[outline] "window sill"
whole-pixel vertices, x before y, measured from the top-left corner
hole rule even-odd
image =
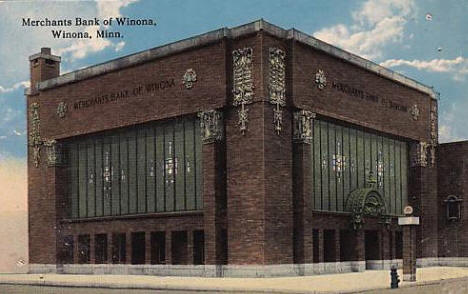
[[[81,218],[70,218],[62,219],[60,223],[76,223],[84,222],[107,221],[122,220],[131,219],[154,218],[174,217],[187,216],[198,216],[196,215],[203,216],[203,210],[193,210],[191,211],[185,211],[163,212],[152,213],[138,214],[117,215],[105,216],[93,217]]]

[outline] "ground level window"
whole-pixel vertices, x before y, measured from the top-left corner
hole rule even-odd
[[[177,232],[172,232],[172,240],[171,244],[172,250],[172,263],[175,264],[188,264],[187,236],[187,232],[185,231],[175,231]]]
[[[117,233],[112,235],[112,262],[115,264],[121,263],[125,263],[126,261],[126,234],[124,233]]]
[[[319,263],[319,257],[320,253],[319,248],[319,231],[318,229],[314,229],[312,230],[313,246],[313,263]]]
[[[62,263],[65,264],[72,264],[73,262],[73,257],[74,243],[72,234],[67,236],[65,236],[63,240],[62,255]]]
[[[336,241],[335,230],[324,230],[324,262],[335,262],[336,260]]]
[[[96,264],[100,264],[107,263],[107,234],[96,234],[95,237],[95,262]]]
[[[132,251],[132,264],[144,264],[145,262],[145,232],[136,232],[131,234]]]
[[[198,231],[193,231],[193,261],[194,265],[199,265],[204,264],[204,258],[205,260],[204,251],[204,232],[200,230],[196,230]]]
[[[151,264],[165,264],[166,262],[166,252],[165,254],[166,248],[166,243],[165,232],[152,232],[151,235]]]
[[[90,235],[79,235],[78,238],[78,263],[84,264],[85,263],[89,263],[90,261]]]

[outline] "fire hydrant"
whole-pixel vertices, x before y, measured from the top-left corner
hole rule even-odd
[[[400,281],[396,266],[392,266],[391,269],[391,287],[392,289],[397,288]]]

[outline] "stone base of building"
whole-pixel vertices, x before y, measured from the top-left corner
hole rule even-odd
[[[306,264],[261,265],[144,265],[110,264],[67,264],[63,265],[43,264],[29,264],[29,273],[33,274],[42,273],[75,274],[87,274],[102,275],[106,274],[131,275],[177,276],[223,277],[255,277],[259,278],[264,277],[304,276],[315,275],[364,271],[366,268],[366,261],[351,261],[347,262],[337,262]]]
[[[356,272],[361,272],[367,270],[390,270],[391,266],[395,265],[399,268],[402,268],[402,259],[395,260],[379,260],[336,262],[305,264],[259,265],[144,265],[110,264],[67,264],[63,265],[45,264],[29,264],[29,269],[28,273],[33,274],[43,273],[74,274],[85,274],[102,275],[106,274],[127,275],[181,276],[218,277],[270,277],[303,276]],[[417,267],[434,267],[441,266],[468,267],[468,257],[443,257],[439,258],[423,258],[417,259]]]

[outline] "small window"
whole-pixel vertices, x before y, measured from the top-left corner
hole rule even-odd
[[[461,218],[461,203],[463,200],[454,195],[449,195],[445,201],[444,199],[444,201],[446,205],[446,216],[448,221],[459,221]]]

